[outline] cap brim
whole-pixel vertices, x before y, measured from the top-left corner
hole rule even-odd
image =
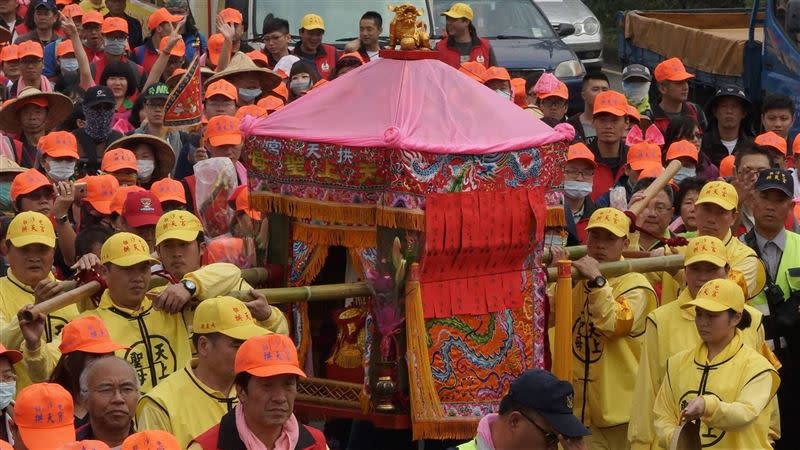
[[[16,350],[7,350],[4,352],[0,353],[0,357],[6,357],[12,365],[20,362],[23,358],[23,354]]]
[[[219,333],[227,336],[233,339],[243,341],[253,337],[266,335],[272,333],[267,329],[254,324],[247,324],[244,325],[225,330],[218,330]]]
[[[536,410],[538,413],[543,416],[555,431],[564,436],[570,438],[587,436],[591,434],[590,430],[583,425],[573,414],[558,414],[545,412]]]
[[[231,134],[229,135],[223,135],[219,136],[209,137],[209,141],[212,146],[216,147],[226,145],[240,145],[243,141],[241,134]]]
[[[111,200],[105,201],[93,201],[84,199],[84,201],[90,204],[94,209],[102,214],[106,215],[110,215],[112,213],[111,208]]]
[[[51,248],[55,248],[56,239],[39,235],[40,234],[27,234],[13,238],[9,238],[9,241],[17,248],[33,244],[42,244],[47,246]]]
[[[34,429],[18,425],[20,436],[25,446],[29,450],[55,450],[68,443],[76,441],[75,426],[71,423],[68,425],[54,428],[40,429]]]
[[[639,171],[643,170],[654,165],[658,165],[660,163],[652,160],[640,159],[642,160],[637,160],[630,163],[630,167],[634,170]]]
[[[540,96],[539,97],[540,99],[544,99],[548,98],[553,97],[559,98],[563,100],[568,100],[568,96],[565,96],[559,93],[553,92],[549,93],[547,93]]]
[[[160,262],[154,258],[147,256],[137,254],[135,255],[131,255],[119,257],[111,260],[106,261],[103,263],[110,263],[122,267],[130,267],[139,264],[143,262],[149,262],[152,264],[160,264]]]
[[[665,81],[672,81],[677,82],[684,81],[695,78],[696,77],[692,74],[687,72],[683,72],[683,73],[674,74],[664,80]]]
[[[724,258],[717,256],[705,254],[698,255],[688,258],[684,261],[684,265],[687,266],[700,262],[706,262],[711,263],[719,267],[723,267],[728,263]]]
[[[299,367],[289,364],[274,364],[266,367],[262,367],[245,370],[245,372],[257,377],[268,377],[280,375],[294,374],[305,378],[306,374]]]
[[[675,160],[679,158],[688,158],[692,160],[696,163],[698,162],[698,158],[697,156],[693,154],[683,153],[679,153],[677,154],[668,156],[667,159],[669,161]]]
[[[463,19],[461,18],[469,19],[468,17],[462,14],[459,14],[448,11],[446,11],[442,13],[441,12],[441,16],[445,16],[454,19]]]
[[[597,163],[591,159],[582,157],[574,157],[576,158],[568,159],[567,162],[574,161],[583,161],[589,163],[593,168],[597,168]]]
[[[686,303],[680,307],[683,309],[688,309],[694,307],[699,307],[705,310],[713,312],[722,312],[727,311],[730,307],[717,302],[702,298],[699,298]]]
[[[772,184],[768,185],[764,185],[756,188],[757,191],[762,192],[769,190],[777,190],[783,193],[790,198],[794,197],[793,193],[789,191],[788,187],[781,185]]]
[[[79,154],[75,151],[66,149],[58,150],[46,153],[43,155],[55,158],[65,158],[69,157],[70,158],[79,159]]]
[[[196,240],[198,235],[199,235],[199,231],[179,230],[171,230],[156,238],[156,246],[167,240],[174,239],[186,242],[191,242]]]
[[[623,111],[615,109],[609,108],[601,108],[596,111],[593,111],[593,116],[600,114],[605,113],[611,114],[618,117],[623,117],[627,115],[627,111]]]
[[[737,205],[731,202],[722,200],[717,198],[708,198],[704,199],[699,199],[695,201],[695,205],[707,203],[714,204],[721,207],[726,210],[730,211],[736,209]]]
[[[128,225],[134,228],[145,226],[155,226],[159,220],[160,216],[156,214],[143,213],[141,214],[135,214],[127,218],[123,213],[123,217]]]
[[[586,228],[587,231],[591,229],[604,229],[610,232],[616,236],[621,238],[627,236],[627,232],[620,228],[614,227],[604,224],[596,224],[592,225],[588,225]]]
[[[100,354],[111,353],[120,350],[127,349],[130,347],[123,346],[110,341],[106,342],[100,342],[82,346],[71,351],[79,350],[83,352],[95,354]]]

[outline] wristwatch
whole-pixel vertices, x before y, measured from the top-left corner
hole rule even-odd
[[[599,276],[587,282],[587,286],[591,289],[602,288],[606,285],[607,281],[603,276]]]
[[[185,279],[180,281],[180,282],[184,287],[190,294],[191,297],[194,298],[197,288],[196,284],[193,281]]]
[[[66,224],[69,222],[69,218],[68,214],[64,214],[64,215],[55,219],[57,223],[62,224]]]

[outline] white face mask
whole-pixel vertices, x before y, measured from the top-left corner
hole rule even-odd
[[[290,89],[295,95],[299,95],[304,92],[309,90],[311,87],[311,80],[310,79],[306,80],[292,80],[290,83]]]
[[[155,160],[137,160],[137,171],[139,180],[144,181],[149,181],[154,171],[155,167]]]
[[[673,179],[676,183],[680,183],[682,181],[687,178],[694,177],[696,176],[696,168],[691,168],[683,167],[674,175]]]
[[[587,182],[571,181],[564,181],[564,192],[566,196],[570,198],[575,200],[584,198],[591,193],[593,188],[592,183]]]
[[[628,82],[622,81],[624,96],[634,105],[638,105],[648,96],[651,82]]]
[[[60,58],[60,65],[62,72],[75,72],[78,70],[79,66],[78,62],[76,58]]]
[[[502,89],[498,89],[494,91],[504,99],[507,100],[511,100],[511,96],[510,92],[507,91]]]
[[[125,51],[125,46],[127,42],[127,39],[117,39],[105,38],[105,50],[108,54],[116,56],[122,55]]]
[[[9,406],[16,393],[16,382],[0,382],[0,409],[4,409]]]
[[[252,89],[238,88],[238,94],[241,99],[246,102],[251,102],[255,100],[259,96],[262,94],[262,90],[260,88]]]
[[[48,176],[55,181],[68,181],[74,174],[76,162],[75,160],[55,160],[50,158],[46,158],[49,168],[47,171]]]

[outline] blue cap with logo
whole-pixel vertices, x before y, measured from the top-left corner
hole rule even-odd
[[[526,371],[511,383],[508,395],[511,400],[518,405],[531,409],[546,419],[555,431],[567,437],[580,437],[592,434],[573,414],[573,388],[569,383],[560,380],[548,371],[539,369],[532,369]]]
[[[794,198],[794,183],[791,172],[782,169],[772,168],[772,169],[761,170],[755,184],[755,189],[760,192],[772,189],[778,190],[784,193],[790,198]]]

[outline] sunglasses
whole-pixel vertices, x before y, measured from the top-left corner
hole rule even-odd
[[[531,424],[541,432],[545,440],[545,444],[549,447],[556,446],[559,442],[558,436],[554,433],[548,432],[540,426],[532,419],[525,414],[520,411],[518,411],[521,415],[527,419]]]

